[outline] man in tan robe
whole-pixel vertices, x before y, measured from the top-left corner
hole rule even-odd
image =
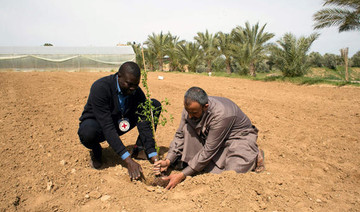
[[[198,87],[192,87],[186,93],[184,99],[184,109],[181,116],[181,121],[170,147],[165,160],[159,161],[154,164],[154,171],[158,173],[166,170],[170,165],[179,160],[188,165],[179,173],[163,178],[170,181],[166,188],[171,189],[174,187],[188,176],[201,172],[214,173],[220,173],[227,170],[233,170],[239,173],[244,173],[253,170],[259,172],[264,171],[263,156],[263,151],[259,150],[256,143],[258,130],[236,104],[227,98],[208,96],[204,90]]]

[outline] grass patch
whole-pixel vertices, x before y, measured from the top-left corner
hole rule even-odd
[[[354,69],[357,71],[352,71],[352,75],[350,78],[353,82],[346,82],[342,76],[341,69],[333,70],[322,68],[313,68],[308,74],[302,77],[283,77],[281,71],[277,70],[271,72],[265,73],[257,73],[257,77],[253,77],[249,75],[242,75],[235,73],[228,74],[224,72],[212,72],[210,77],[224,77],[245,79],[252,80],[267,82],[282,82],[291,83],[299,85],[305,85],[326,84],[336,86],[342,86],[349,85],[353,86],[360,87],[360,82],[359,78],[360,74],[360,69]],[[209,76],[207,72],[198,73],[190,72],[179,72],[177,73],[190,74],[196,74],[205,76]]]
[[[360,83],[354,82],[347,82],[342,80],[334,79],[336,80],[320,78],[302,77],[293,77],[273,76],[268,76],[270,77],[260,78],[255,78],[252,80],[257,80],[267,82],[275,81],[280,82],[286,82],[295,84],[300,85],[306,85],[325,84],[337,86],[353,85],[354,86],[360,87]]]

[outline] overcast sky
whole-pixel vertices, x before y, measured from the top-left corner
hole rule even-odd
[[[360,50],[360,32],[345,32],[339,33],[336,27],[314,31],[312,16],[315,12],[323,8],[323,0],[221,0],[180,0],[176,1],[168,0],[35,0],[0,0],[0,46],[40,46],[46,43],[51,43],[56,46],[114,46],[118,43],[126,44],[128,41],[142,43],[153,33],[168,32],[188,41],[192,41],[197,32],[203,32],[207,30],[211,33],[222,32],[227,33],[237,26],[244,26],[247,20],[254,26],[258,21],[261,26],[267,24],[265,30],[276,35],[270,42],[275,42],[287,32],[291,32],[297,36],[307,36],[314,32],[321,33],[320,37],[313,43],[311,51],[339,54],[340,48],[349,47],[349,57]]]

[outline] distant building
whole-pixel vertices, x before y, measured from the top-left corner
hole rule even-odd
[[[49,46],[27,47],[0,47],[0,71],[104,71],[117,70],[121,64],[127,61],[135,61],[136,56],[131,46],[125,46],[107,47],[59,47]]]

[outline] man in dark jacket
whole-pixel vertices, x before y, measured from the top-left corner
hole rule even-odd
[[[81,143],[90,150],[91,161],[90,163],[93,168],[98,169],[102,167],[102,149],[100,143],[106,140],[116,153],[124,160],[127,165],[128,171],[131,179],[139,179],[142,171],[141,166],[131,158],[130,154],[127,150],[119,137],[137,126],[139,133],[138,138],[135,145],[144,148],[148,158],[152,163],[158,159],[155,147],[155,143],[150,123],[146,121],[139,121],[139,114],[141,108],[138,108],[139,104],[144,103],[146,98],[139,85],[141,74],[139,66],[133,62],[127,62],[121,65],[121,66],[116,74],[104,77],[94,82],[91,87],[89,96],[83,112],[80,118],[80,124],[78,133]],[[152,103],[159,111],[154,114],[160,115],[161,105],[159,101],[152,99]],[[145,120],[145,116],[140,119]]]

